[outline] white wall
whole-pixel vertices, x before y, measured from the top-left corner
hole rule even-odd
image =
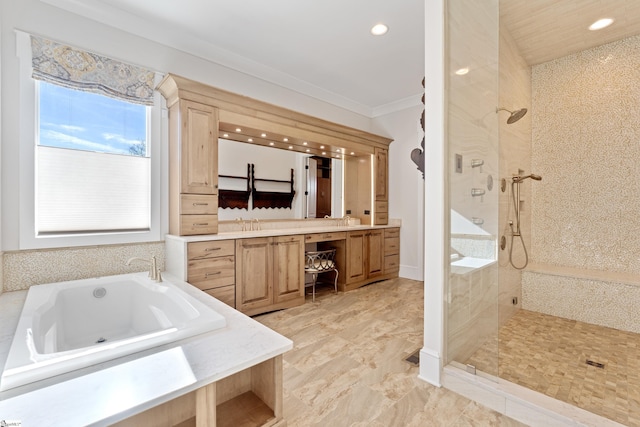
[[[374,118],[374,132],[391,135],[394,139],[389,148],[389,157],[391,161],[389,165],[389,218],[402,218],[402,223],[400,243],[400,276],[416,280],[424,280],[424,180],[421,173],[410,158],[411,151],[416,148],[420,148],[423,134],[419,121],[423,109],[422,104],[414,107]],[[421,82],[416,82],[417,89],[421,89]]]
[[[18,88],[19,64],[15,52],[16,37],[13,30],[17,29],[36,34],[162,72],[172,72],[217,87],[324,119],[367,131],[371,130],[371,119],[366,117],[301,94],[289,89],[269,83],[180,51],[116,29],[45,4],[37,0],[0,1],[1,55],[2,127],[2,189],[1,234],[3,250],[14,250],[19,247],[20,199],[18,180],[20,175],[18,143],[20,132],[20,100]]]
[[[432,384],[440,386],[444,352],[444,321],[443,314],[445,279],[445,248],[448,243],[448,217],[444,214],[448,208],[446,189],[446,167],[445,100],[445,0],[425,0],[425,94],[425,138],[425,182],[424,263],[425,267],[424,318],[424,345],[420,353],[420,377]]]

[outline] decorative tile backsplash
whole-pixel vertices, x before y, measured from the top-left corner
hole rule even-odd
[[[4,291],[26,290],[32,285],[128,273],[148,270],[148,266],[138,262],[126,265],[127,260],[133,257],[148,258],[154,254],[157,259],[159,268],[164,271],[164,242],[137,244],[97,246],[8,252],[4,253],[1,267]]]

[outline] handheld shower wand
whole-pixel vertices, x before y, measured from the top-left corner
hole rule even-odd
[[[526,176],[516,175],[512,177],[511,188],[511,193],[516,220],[516,226],[514,231],[513,221],[509,221],[509,225],[511,230],[511,242],[509,250],[509,263],[515,268],[519,270],[524,269],[528,264],[528,254],[524,240],[521,232],[520,217],[520,184],[525,180],[530,178],[531,180],[541,181],[542,179],[541,175],[531,174]],[[512,258],[514,236],[520,237],[525,257],[525,263],[520,267],[515,265]]]

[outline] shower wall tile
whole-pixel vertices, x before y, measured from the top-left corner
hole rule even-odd
[[[448,344],[447,351],[448,361],[464,362],[480,347],[485,345],[497,336],[496,296],[498,292],[497,271],[496,263],[462,274],[450,274],[447,313]],[[497,365],[497,357],[494,361],[488,361],[489,366]]]
[[[510,110],[528,108],[529,112],[517,122],[509,125],[506,122],[509,112],[498,112],[499,126],[500,150],[499,154],[500,162],[499,177],[506,180],[506,192],[500,191],[498,220],[499,224],[498,239],[502,236],[507,237],[507,246],[505,250],[498,250],[499,278],[499,294],[498,298],[499,316],[499,324],[502,325],[520,308],[520,304],[514,306],[511,301],[515,297],[521,302],[521,273],[509,264],[509,249],[511,245],[509,220],[515,221],[514,207],[511,198],[511,177],[521,169],[527,173],[531,172],[531,69],[519,53],[515,42],[505,26],[500,24],[500,35],[499,106]],[[531,180],[521,183],[521,230],[526,244],[531,245]],[[520,242],[514,239],[513,258],[516,265],[524,265],[525,259]]]
[[[4,253],[2,252],[0,252],[0,293],[1,295],[4,289],[4,285],[3,287],[4,282],[3,267],[3,263]]]
[[[164,242],[155,242],[140,244],[96,246],[87,247],[5,252],[2,258],[3,286],[5,291],[25,290],[33,285],[135,272],[148,270],[148,265],[136,262],[129,266],[125,265],[127,260],[132,257],[148,258],[154,254],[157,258],[159,269],[164,270]]]
[[[603,280],[593,280],[576,277],[554,275],[541,272],[525,271],[522,276],[523,294],[523,309],[565,318],[636,333],[640,333],[640,325],[637,320],[638,307],[640,303],[640,286]]]
[[[544,180],[533,185],[532,230],[531,257],[538,263],[607,271],[640,274],[640,214],[640,161],[640,84],[640,55],[640,36],[635,36],[532,67],[533,103],[532,166],[535,173],[542,175]]]

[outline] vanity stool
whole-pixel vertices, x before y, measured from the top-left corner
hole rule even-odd
[[[315,293],[318,276],[320,274],[335,271],[334,284],[335,293],[337,293],[338,272],[335,261],[336,249],[328,249],[330,250],[316,251],[309,251],[305,253],[305,273],[308,273],[312,275],[312,281],[308,283],[305,283],[305,288],[312,287],[312,301],[315,302]]]

